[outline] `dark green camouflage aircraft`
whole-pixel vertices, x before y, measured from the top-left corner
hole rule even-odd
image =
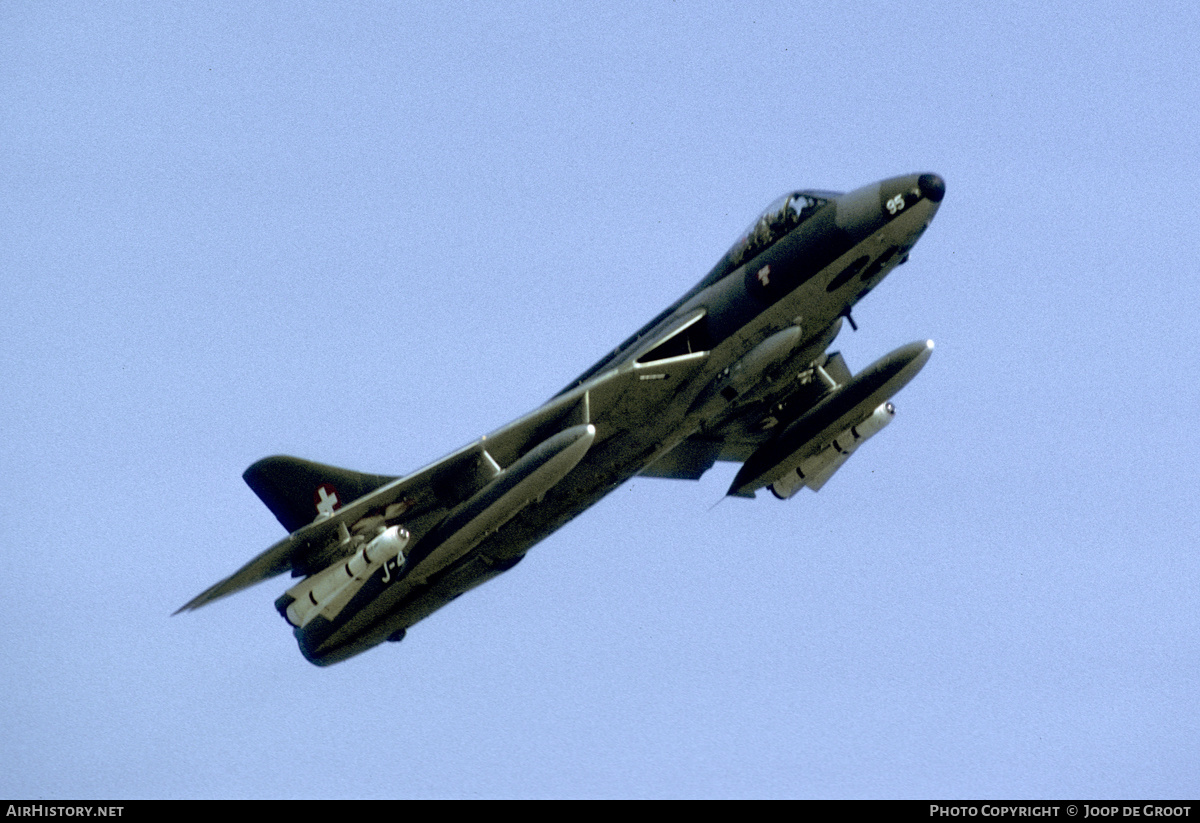
[[[471,588],[515,566],[530,548],[632,476],[697,479],[718,460],[742,462],[728,494],[748,498],[765,487],[784,500],[806,486],[817,491],[860,444],[889,423],[895,411],[889,399],[920,370],[932,352],[932,341],[909,343],[853,376],[838,353],[826,353],[852,308],[907,256],[934,216],[946,191],[942,177],[931,173],[894,177],[845,194],[812,190],[791,192],[770,205],[700,283],[538,409],[405,477],[369,475],[284,456],[264,458],[248,468],[243,477],[291,534],[180,609],[193,609],[287,570],[301,579],[275,602],[307,659],[318,665],[335,664],[386,640],[399,641],[411,626]]]

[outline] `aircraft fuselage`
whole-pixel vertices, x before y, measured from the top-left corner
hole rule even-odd
[[[390,638],[399,640],[405,630],[453,598],[512,567],[533,546],[627,480],[652,466],[689,438],[715,432],[739,416],[765,419],[796,390],[795,376],[820,358],[854,305],[900,263],[931,221],[945,192],[941,177],[915,174],[885,180],[845,194],[811,193],[798,225],[777,227],[779,237],[769,237],[770,225],[756,240],[752,226],[739,260],[736,245],[707,278],[550,401],[565,409],[585,404],[587,412],[572,421],[580,428],[573,436],[578,459],[551,483],[531,485],[529,497],[492,511],[498,525],[472,534],[454,553],[444,549],[472,520],[461,514],[454,527],[434,526],[417,539],[408,555],[405,575],[393,580],[368,581],[332,622],[319,618],[294,631],[307,659],[321,666],[343,660]],[[520,426],[537,411],[483,439],[502,439],[509,428]],[[481,512],[501,502],[475,502]]]
[[[844,193],[795,191],[772,203],[702,281],[547,402],[530,413],[405,477],[370,475],[285,456],[266,457],[245,470],[245,480],[288,530],[290,535],[182,607],[191,610],[284,571],[303,578],[275,602],[279,613],[292,625],[301,651],[315,665],[329,665],[404,635],[407,629],[457,596],[516,565],[530,548],[634,475],[696,479],[718,460],[743,463],[728,494],[749,498],[764,487],[785,500],[805,487],[817,491],[860,445],[890,422],[894,408],[888,400],[921,369],[933,348],[930,340],[902,346],[853,376],[838,353],[825,353],[855,304],[901,263],[932,220],[944,195],[944,182],[935,174],[910,174]]]

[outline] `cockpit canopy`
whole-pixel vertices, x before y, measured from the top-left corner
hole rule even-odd
[[[790,192],[771,203],[704,278],[678,300],[626,340],[606,357],[595,364],[559,393],[564,394],[599,373],[696,295],[719,281],[743,264],[757,256],[841,194],[833,191],[807,190]],[[638,359],[647,363],[647,357],[668,354],[672,356],[704,350],[707,344],[690,336],[673,335],[663,342],[672,344],[667,347],[658,346]],[[707,335],[707,326],[697,321],[688,335]],[[680,346],[678,351],[671,346]]]
[[[809,192],[797,191],[785,195],[770,204],[734,245],[727,255],[730,270],[755,257],[829,202],[828,197],[821,197]]]

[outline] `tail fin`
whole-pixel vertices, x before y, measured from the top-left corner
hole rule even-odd
[[[259,460],[246,469],[243,475],[245,481],[290,533],[311,522],[321,514],[331,513],[338,508],[392,481],[394,477],[361,473],[287,456],[273,456]]]

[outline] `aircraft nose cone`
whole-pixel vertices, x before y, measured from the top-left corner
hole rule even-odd
[[[936,174],[931,173],[921,174],[918,180],[918,186],[923,196],[931,201],[936,203],[943,200],[945,192],[945,183],[942,177]]]

